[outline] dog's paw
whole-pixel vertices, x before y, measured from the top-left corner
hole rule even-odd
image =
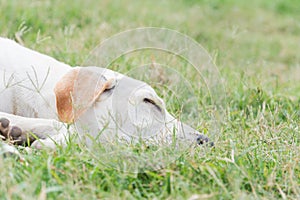
[[[6,138],[7,136],[10,122],[9,120],[5,118],[1,118],[0,121],[0,132],[1,136]]]
[[[9,120],[5,118],[1,118],[0,121],[0,133],[3,140],[7,140],[12,144],[27,146],[28,146],[34,142],[36,138],[33,134],[24,132],[20,127],[16,126],[11,126]]]

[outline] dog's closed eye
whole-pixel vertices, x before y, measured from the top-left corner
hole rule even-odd
[[[145,103],[151,104],[151,105],[155,106],[155,108],[159,110],[161,113],[162,109],[159,105],[158,106],[154,100],[148,98],[144,98],[143,101]]]

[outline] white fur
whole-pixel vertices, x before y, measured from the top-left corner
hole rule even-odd
[[[5,117],[9,119],[12,124],[19,126],[22,130],[31,131],[39,135],[48,137],[42,140],[46,145],[55,148],[54,143],[66,144],[65,138],[77,128],[81,133],[85,132],[85,127],[94,138],[105,127],[107,132],[101,136],[100,140],[105,141],[118,135],[124,138],[134,136],[142,136],[137,134],[142,134],[143,137],[147,138],[147,134],[151,136],[158,133],[161,138],[171,134],[174,128],[179,129],[184,136],[184,130],[188,130],[189,138],[193,133],[198,134],[198,132],[185,125],[184,126],[167,112],[163,100],[159,98],[153,89],[148,85],[143,82],[130,78],[116,72],[107,69],[99,68],[90,68],[101,72],[106,79],[115,79],[117,87],[114,94],[105,98],[105,94],[77,120],[72,130],[68,131],[65,124],[58,121],[56,106],[56,97],[54,92],[54,88],[57,82],[67,73],[74,68],[71,67],[50,57],[24,47],[9,39],[0,38],[0,118]],[[151,104],[143,102],[143,98],[149,98],[162,108],[161,112]],[[33,145],[40,147],[41,143],[37,140]],[[85,88],[92,91],[95,88]],[[87,144],[92,143],[88,139]],[[128,136],[128,132],[133,134]]]

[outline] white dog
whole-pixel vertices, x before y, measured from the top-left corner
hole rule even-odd
[[[188,126],[182,123],[169,114],[163,101],[150,86],[143,82],[128,77],[116,72],[98,67],[71,67],[50,57],[26,48],[9,39],[0,38],[0,132],[3,139],[9,139],[13,144],[29,145],[39,148],[43,144],[54,149],[56,143],[64,145],[71,134],[75,132],[90,146],[94,138],[99,141],[108,141],[115,138],[121,138],[127,140],[139,138],[169,141],[175,131],[179,138],[200,143],[207,142],[207,138]],[[93,137],[85,137],[86,133]]]

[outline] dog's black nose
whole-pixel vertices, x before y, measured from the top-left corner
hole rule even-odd
[[[211,142],[208,137],[207,137],[203,135],[199,135],[196,140],[198,145],[210,145],[208,146],[213,147],[214,146],[214,142]]]

